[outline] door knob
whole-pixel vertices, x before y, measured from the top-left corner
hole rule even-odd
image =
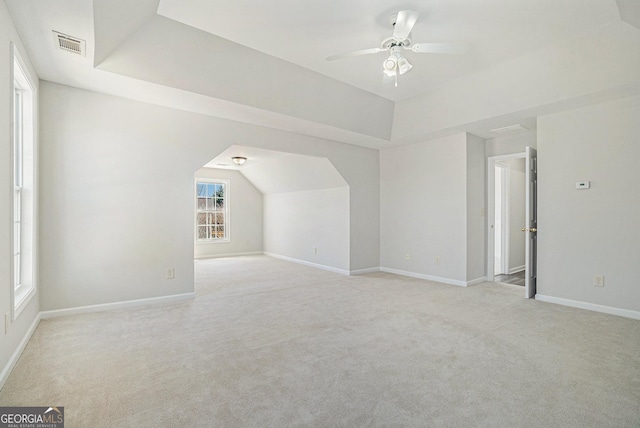
[[[526,232],[529,230],[526,228],[522,228],[521,230],[522,232]]]
[[[532,228],[531,227],[530,232],[535,232],[533,233],[537,232],[537,228]]]

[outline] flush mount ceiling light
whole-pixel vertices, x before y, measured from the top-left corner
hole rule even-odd
[[[237,165],[242,165],[246,162],[247,158],[246,157],[236,156],[231,158],[233,162]]]

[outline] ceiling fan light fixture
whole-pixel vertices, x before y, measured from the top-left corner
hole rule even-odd
[[[412,69],[413,66],[411,65],[407,59],[402,56],[398,58],[397,63],[398,70],[401,75],[406,73],[407,72]]]
[[[393,54],[392,53],[383,63],[383,67],[385,74],[393,76],[396,72],[396,70],[398,66],[398,62],[397,57]]]

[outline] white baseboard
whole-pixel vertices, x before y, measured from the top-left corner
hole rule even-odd
[[[453,285],[466,287],[469,284],[465,281],[455,280],[452,279],[428,275],[405,271],[383,267],[380,267],[380,271],[399,275],[438,282]],[[481,279],[484,280],[484,278]]]
[[[612,307],[567,299],[544,295],[536,294],[535,299],[540,301],[578,308],[598,312],[620,316],[640,320],[640,311],[636,311]]]
[[[314,263],[281,255],[268,252],[264,252],[264,256],[265,255],[275,258],[292,262],[312,267],[333,272],[336,273],[349,276],[350,272],[349,271],[324,265]]]
[[[40,312],[40,319],[47,319],[56,317],[80,314],[99,312],[110,310],[143,306],[154,304],[179,302],[180,301],[191,300],[195,298],[195,292],[173,295],[142,299],[133,300],[118,302],[77,307],[46,311]]]
[[[0,374],[0,390],[3,387],[38,325],[40,320],[63,316],[105,311],[115,309],[143,306],[154,304],[177,302],[194,299],[196,293],[185,293],[176,295],[164,296],[152,298],[110,303],[47,311],[42,311],[38,313],[33,322]]]
[[[22,353],[26,347],[30,339],[37,327],[41,319],[40,314],[37,314],[31,325],[20,342],[12,355],[0,374],[0,390],[1,390],[19,359]]]
[[[370,268],[355,270],[350,271],[350,275],[354,276],[357,275],[362,275],[371,273],[375,273],[380,271],[380,268],[378,267],[372,267],[374,268]]]
[[[215,255],[206,255],[195,257],[194,256],[194,260],[202,260],[218,258],[229,257],[253,256],[258,255],[264,255],[263,251],[254,251],[254,252],[232,253],[221,254]]]
[[[525,266],[524,265],[509,269],[509,274],[514,274],[525,270]]]
[[[466,282],[466,286],[472,286],[477,285],[482,283],[487,282],[487,281],[486,277],[482,277],[469,281]]]

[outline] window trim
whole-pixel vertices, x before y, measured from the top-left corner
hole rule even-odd
[[[12,186],[11,209],[11,254],[15,254],[16,238],[15,224],[16,218],[16,190],[20,195],[20,234],[19,241],[21,278],[24,272],[28,272],[30,281],[26,282],[20,281],[21,285],[15,286],[15,260],[11,263],[10,270],[11,279],[10,283],[11,315],[11,320],[15,321],[37,293],[37,258],[38,250],[37,246],[38,222],[37,213],[38,169],[37,165],[38,155],[38,95],[34,77],[31,73],[15,44],[11,42],[11,56],[10,79],[13,97],[10,106],[11,121],[10,128],[12,142],[10,148]],[[19,188],[15,186],[16,173],[15,146],[15,122],[17,117],[16,106],[16,87],[21,92],[30,94],[30,98],[20,97],[20,121],[22,125],[21,136],[21,163],[20,167],[21,181]],[[29,145],[28,149],[29,159],[28,177],[31,187],[25,188],[25,142]],[[25,217],[25,206],[24,195],[25,191],[30,192],[30,208],[26,213],[30,218]],[[30,228],[30,239],[24,240],[22,234],[24,226]],[[24,251],[26,242],[30,248],[26,254]],[[28,107],[29,115],[22,114]],[[24,265],[29,265],[28,270],[24,270]]]
[[[196,177],[194,181],[194,239],[197,244],[223,244],[231,242],[230,209],[231,202],[230,201],[230,180],[221,179],[205,178]],[[212,183],[223,184],[225,187],[225,194],[224,198],[225,202],[225,238],[215,239],[198,239],[198,196],[197,187],[198,183]]]

